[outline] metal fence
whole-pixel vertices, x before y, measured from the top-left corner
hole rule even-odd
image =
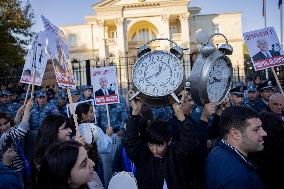
[[[116,60],[112,59],[113,58],[103,59],[94,59],[79,61],[72,61],[72,66],[76,84],[77,86],[86,85],[91,85],[91,81],[90,70],[92,68],[99,67],[112,66],[116,66],[117,70],[117,72],[118,82],[120,90],[119,90],[122,95],[125,95],[129,89],[132,82],[132,69],[134,64],[137,59],[137,56],[126,56],[124,57],[120,57]],[[190,55],[185,53],[183,61],[184,73],[186,77],[187,81],[189,78],[192,65],[190,62]],[[234,82],[238,82],[240,81],[245,82],[245,76],[243,71],[241,71],[239,67],[238,67],[233,70],[233,84]]]
[[[91,68],[99,67],[112,66],[116,66],[117,72],[118,82],[121,94],[125,95],[129,88],[132,82],[132,69],[134,64],[137,59],[137,56],[126,56],[124,57],[120,57],[116,59],[112,58],[102,59],[95,58],[97,59],[81,60],[74,60],[71,62],[76,85],[78,86],[85,85],[91,85],[91,77],[90,72]],[[15,83],[19,82],[21,75],[22,70],[22,66],[17,68],[9,67],[5,67],[0,70],[0,83],[8,83],[12,82]],[[183,61],[184,73],[188,80],[192,66],[190,62],[190,55],[185,53]],[[238,67],[233,70],[233,82],[241,81],[246,82],[246,78],[243,71],[241,71],[239,67]]]

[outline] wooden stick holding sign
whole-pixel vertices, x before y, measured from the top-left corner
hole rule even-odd
[[[67,93],[70,105],[71,114],[72,114],[75,125],[76,133],[76,139],[79,139],[80,135],[79,127],[77,118],[77,114],[75,112],[74,105],[72,100],[71,91],[70,93],[70,88],[67,88]]]
[[[110,127],[110,122],[109,109],[108,104],[104,105],[106,106],[107,116],[107,126]]]
[[[284,93],[281,85],[278,78],[274,68],[273,67],[271,68],[274,76],[279,89],[282,95],[284,96]]]
[[[24,103],[25,106],[26,104],[28,99],[28,95],[30,90],[31,84],[29,84],[28,87],[25,98]]]
[[[36,70],[33,66],[33,73],[32,78],[33,76],[32,85],[31,97],[33,97],[34,93],[35,77],[36,73]]]

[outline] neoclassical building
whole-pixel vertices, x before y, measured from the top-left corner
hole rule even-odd
[[[171,39],[183,47],[191,49],[187,52],[187,55],[200,47],[196,42],[195,37],[196,32],[200,30],[204,30],[211,34],[218,32],[222,33],[227,37],[229,42],[234,47],[234,53],[230,57],[234,67],[239,66],[243,71],[243,45],[241,21],[241,13],[212,14],[204,15],[200,15],[201,8],[197,7],[190,7],[190,0],[103,0],[91,6],[94,11],[94,15],[85,16],[86,24],[63,26],[60,27],[64,32],[71,51],[71,60],[84,61],[82,60],[111,59],[119,67],[126,64],[119,57],[136,56],[138,47],[150,40],[158,37]],[[150,44],[152,49],[159,49],[168,50],[171,44],[167,41],[155,41]],[[225,42],[223,38],[216,36],[213,41],[217,46]],[[190,75],[190,66],[186,66],[186,74]],[[122,77],[126,73],[121,73]],[[122,81],[127,79],[123,77]]]

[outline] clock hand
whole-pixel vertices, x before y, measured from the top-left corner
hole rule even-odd
[[[147,79],[151,78],[155,76],[156,78],[157,74],[158,76],[160,71],[156,72],[155,74],[151,75],[144,79],[149,80]]]

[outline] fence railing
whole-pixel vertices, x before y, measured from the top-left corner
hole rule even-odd
[[[89,84],[87,85],[91,85],[90,69],[94,67],[116,66],[117,70],[117,74],[119,87],[122,94],[127,92],[132,82],[132,69],[134,64],[137,59],[137,56],[125,56],[125,57],[101,59],[77,60],[72,61],[72,67],[76,85],[79,86]],[[7,83],[12,82],[16,83],[20,80],[22,69],[22,67],[13,68],[9,67],[6,67],[0,70],[0,83]],[[189,79],[190,71],[191,70],[190,55],[185,53],[183,61],[184,72],[186,79]],[[233,70],[233,82],[241,81],[245,82],[246,78],[239,69],[238,67]],[[282,69],[277,69],[278,73],[283,72],[283,66]]]

